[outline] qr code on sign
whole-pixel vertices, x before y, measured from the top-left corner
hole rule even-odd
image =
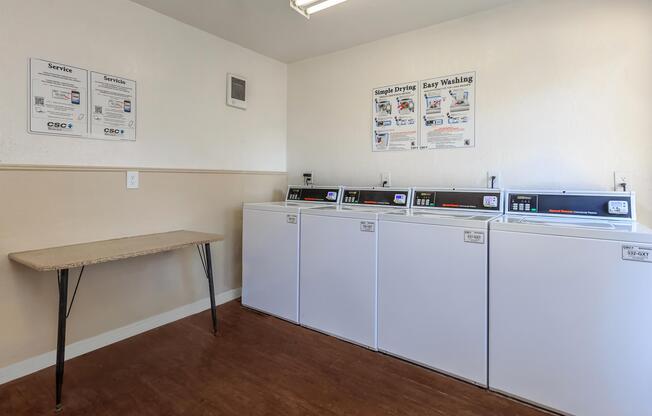
[[[96,114],[102,114],[102,106],[94,106],[94,110]]]
[[[44,104],[44,97],[36,96],[34,97],[35,103],[35,105],[38,105],[43,106]]]

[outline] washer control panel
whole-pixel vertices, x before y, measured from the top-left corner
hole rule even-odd
[[[475,210],[502,212],[502,194],[500,191],[484,190],[436,190],[420,189],[416,188],[413,192],[412,208],[443,208],[452,209]]]
[[[289,186],[286,201],[301,202],[299,201],[310,202],[337,203],[339,199],[341,188],[337,187],[321,187],[299,186]]]
[[[630,193],[614,192],[592,193],[552,192],[532,193],[526,192],[522,193],[516,192],[508,192],[507,213],[520,213],[544,215],[552,215],[609,218],[634,219],[633,212],[634,195]]]
[[[522,194],[510,194],[508,204],[508,212],[530,212],[534,213],[538,212],[538,195]]]
[[[351,188],[343,190],[342,203],[344,204],[382,206],[401,207],[405,208],[409,206],[410,189],[376,188],[378,189],[361,188],[357,189]]]

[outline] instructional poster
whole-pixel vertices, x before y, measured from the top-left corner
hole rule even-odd
[[[475,130],[474,126],[475,102],[475,72],[458,74],[421,81],[421,109],[420,148],[425,149],[462,148],[475,146]]]
[[[373,112],[372,129],[373,151],[386,151],[418,149],[418,82],[408,83],[376,88],[373,91]]]
[[[136,140],[136,82],[128,79],[91,71],[91,105],[90,109],[91,115],[91,137],[118,140]]]
[[[29,130],[33,133],[39,133],[78,136],[87,135],[88,125],[87,108],[88,74],[86,70],[54,62],[31,58],[30,63],[30,115]]]

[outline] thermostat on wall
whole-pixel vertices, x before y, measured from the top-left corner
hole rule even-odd
[[[246,109],[247,107],[246,96],[247,98],[246,89],[246,79],[240,76],[232,74],[227,74],[227,105],[242,109]]]

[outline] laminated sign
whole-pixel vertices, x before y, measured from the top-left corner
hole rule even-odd
[[[373,115],[372,126],[372,151],[407,150],[418,149],[418,82],[410,82],[404,84],[400,84],[376,88],[373,91],[372,111]]]
[[[426,149],[456,148],[475,147],[475,72],[469,72],[421,81],[421,92],[420,147]]]
[[[128,79],[96,72],[91,72],[91,122],[91,137],[115,140],[136,140],[136,82]]]
[[[30,108],[29,129],[30,133],[36,133],[75,136],[83,136],[87,134],[88,122],[87,112],[88,74],[86,70],[63,64],[32,58],[29,63],[30,79]]]

